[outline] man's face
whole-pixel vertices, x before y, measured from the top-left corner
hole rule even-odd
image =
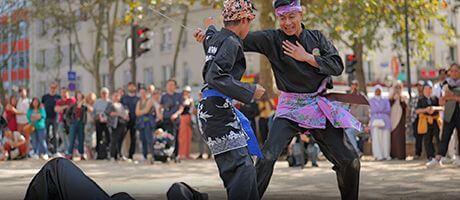
[[[458,66],[454,67],[452,67],[449,71],[449,76],[453,79],[460,79],[460,71]]]
[[[424,96],[429,97],[432,95],[432,87],[428,86],[424,86],[423,91]]]
[[[62,89],[61,92],[61,94],[62,98],[66,98],[64,99],[69,98],[69,93],[66,89]]]
[[[280,24],[280,27],[283,32],[287,35],[291,36],[295,35],[300,32],[301,28],[302,29],[301,25],[302,17],[302,13],[297,11],[293,11],[295,12],[290,12],[283,15],[277,17]]]
[[[166,88],[169,94],[170,93],[174,93],[176,90],[176,85],[174,81],[168,81],[166,87]]]
[[[245,39],[248,34],[250,30],[252,20],[248,19],[243,19],[240,24],[242,31],[241,39]]]
[[[22,89],[20,95],[22,98],[28,97],[27,96],[27,90],[26,89]]]
[[[129,94],[130,93],[136,93],[136,91],[137,89],[135,84],[130,84],[128,87]]]
[[[58,86],[56,84],[52,84],[51,86],[50,84],[50,94],[54,95],[55,93],[56,95],[57,89]]]

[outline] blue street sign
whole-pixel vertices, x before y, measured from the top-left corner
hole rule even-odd
[[[71,81],[76,81],[76,72],[74,71],[69,71],[68,74],[68,80]]]

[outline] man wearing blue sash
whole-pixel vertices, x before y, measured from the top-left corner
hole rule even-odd
[[[246,69],[246,63],[243,51],[242,39],[248,34],[251,22],[255,17],[253,5],[250,0],[225,0],[223,14],[225,27],[219,31],[210,33],[204,42],[206,58],[203,74],[205,85],[202,92],[203,97],[198,106],[199,127],[203,137],[215,158],[221,178],[227,191],[228,200],[252,200],[260,198],[257,187],[256,170],[250,155],[255,155],[261,157],[262,153],[258,147],[257,140],[248,120],[232,104],[233,99],[245,103],[249,103],[261,97],[265,91],[260,85],[244,83],[240,81]]]

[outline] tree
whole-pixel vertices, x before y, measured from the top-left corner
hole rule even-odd
[[[350,1],[318,0],[308,0],[303,2],[308,14],[306,14],[304,22],[310,27],[317,27],[329,35],[332,39],[341,43],[352,50],[357,59],[356,70],[357,79],[362,86],[366,86],[363,68],[363,58],[367,51],[381,48],[381,42],[384,36],[382,29],[386,29],[392,33],[392,37],[395,42],[394,46],[400,52],[405,45],[399,45],[404,43],[404,35],[405,29],[404,22],[405,18],[404,13],[404,0],[372,0]],[[409,15],[411,45],[413,46],[413,54],[418,55],[423,58],[426,54],[431,45],[428,40],[429,36],[426,25],[435,21],[441,24],[446,31],[446,37],[452,37],[454,34],[451,28],[447,23],[445,17],[440,14],[440,7],[437,0],[425,1],[427,0],[410,0],[408,3],[408,11]],[[359,87],[365,92],[367,87]]]
[[[124,22],[124,13],[121,13],[125,1],[113,0],[85,0],[77,2],[72,0],[65,0],[60,3],[55,3],[54,1],[32,0],[32,8],[35,19],[48,21],[49,28],[55,30],[55,34],[59,35],[66,38],[70,44],[75,45],[75,51],[77,51],[78,59],[82,67],[91,74],[95,81],[97,92],[99,92],[102,86],[101,79],[101,64],[104,59],[108,61],[109,82],[109,86],[112,90],[115,89],[115,71],[128,59],[124,48],[116,48],[115,44],[121,33],[126,32],[121,28],[127,26]],[[79,34],[79,27],[83,23],[90,23],[95,31],[92,47],[93,52],[88,52],[82,46]],[[103,48],[107,48],[105,53]],[[103,45],[105,41],[106,46]]]

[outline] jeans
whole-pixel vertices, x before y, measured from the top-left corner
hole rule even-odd
[[[121,148],[123,140],[125,134],[126,124],[120,123],[118,123],[116,128],[113,128],[111,132],[111,137],[110,150],[110,154],[112,158],[116,160],[120,154],[121,157]]]
[[[68,134],[65,132],[68,130],[66,130],[64,122],[59,122],[58,124],[58,128],[57,135],[58,133],[58,138],[60,138],[62,143],[61,144],[58,149],[58,151],[62,152],[67,151],[69,144],[68,138]]]
[[[32,136],[32,144],[34,152],[38,155],[42,155],[47,153],[47,149],[46,134],[46,129],[37,129],[33,135]]]
[[[58,129],[58,124],[56,119],[52,119],[48,118],[46,120],[46,132],[48,144],[49,144],[50,152],[54,154],[57,153],[58,143],[59,143],[57,135]]]
[[[150,152],[153,158],[153,150],[154,152],[153,145],[153,136],[152,134],[153,128],[147,126],[139,130],[140,136],[140,137],[142,144],[142,150],[144,158],[147,158],[147,156]]]
[[[77,122],[72,122],[72,124],[70,126],[69,143],[69,147],[67,151],[67,154],[72,155],[75,143],[75,139],[78,138],[78,150],[81,155],[83,155],[84,151],[84,123],[81,121],[75,121]]]

